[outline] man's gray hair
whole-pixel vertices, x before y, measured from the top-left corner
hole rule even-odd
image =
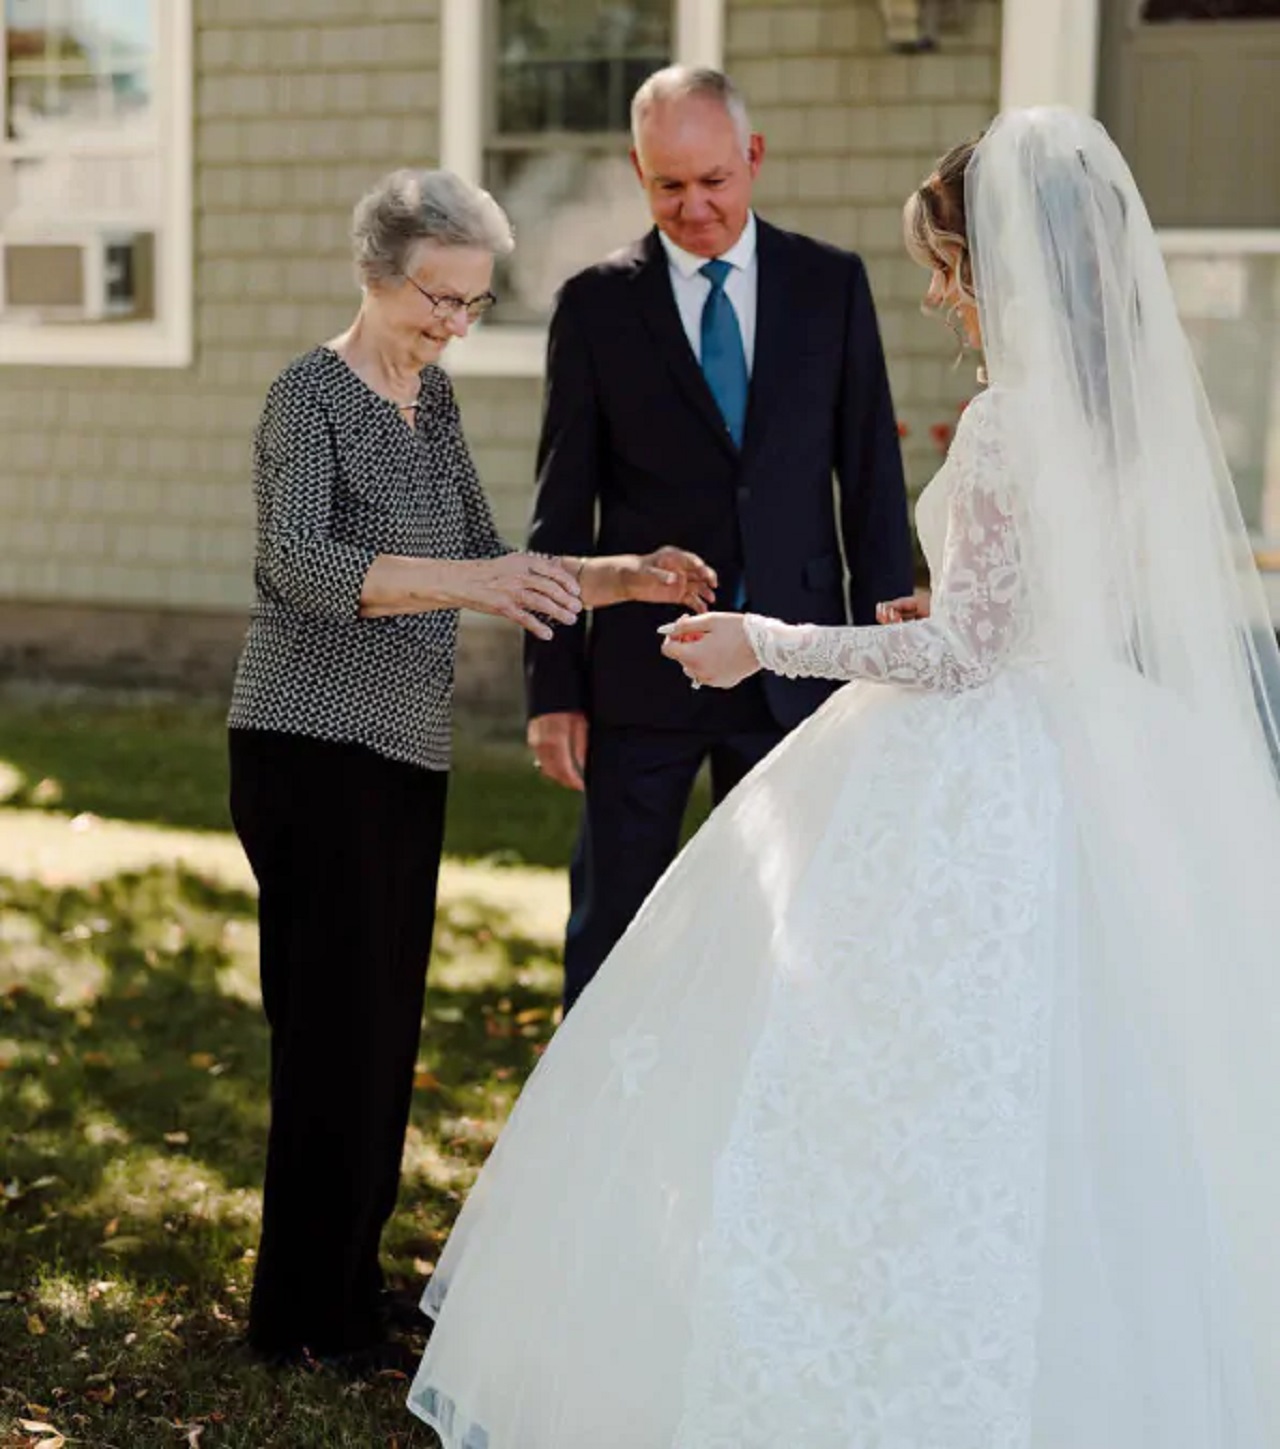
[[[404,276],[413,264],[412,252],[423,243],[482,249],[496,256],[506,256],[513,250],[514,240],[509,219],[490,194],[449,171],[403,168],[385,175],[354,207],[351,231],[354,261],[360,283],[383,282]]]
[[[638,148],[640,129],[646,114],[655,106],[668,102],[693,98],[711,100],[723,106],[732,119],[744,153],[748,147],[752,132],[746,102],[729,77],[724,73],[714,68],[673,65],[653,73],[641,84],[632,101],[631,122],[633,144]]]

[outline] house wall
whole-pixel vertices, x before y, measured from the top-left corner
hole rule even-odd
[[[251,434],[265,388],[285,360],[346,326],[355,304],[345,234],[350,205],[369,182],[393,166],[438,156],[440,22],[435,0],[196,0],[196,362],[184,370],[0,368],[0,669],[171,681],[225,692],[250,597],[251,515],[248,469]],[[879,307],[912,484],[918,487],[938,461],[930,427],[949,424],[973,383],[970,369],[953,369],[954,348],[944,331],[918,313],[924,278],[901,254],[900,204],[941,150],[980,127],[996,108],[999,0],[969,0],[961,25],[932,56],[889,55],[876,0],[727,0],[726,66],[744,90],[770,146],[757,203],[771,220],[859,250],[866,259]],[[519,538],[527,518],[540,392],[538,380],[459,377],[457,385],[469,438],[504,530]],[[518,640],[508,626],[470,619],[465,632],[458,687],[465,708],[511,722],[518,710]]]

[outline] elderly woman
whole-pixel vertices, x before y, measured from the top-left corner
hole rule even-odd
[[[378,1253],[381,1231],[394,1206],[418,1044],[444,820],[455,649],[460,608],[503,616],[543,639],[582,610],[631,599],[704,605],[715,581],[701,561],[675,548],[642,558],[552,559],[511,551],[499,537],[468,452],[449,378],[436,364],[447,345],[490,307],[493,260],[513,246],[508,221],[491,197],[447,173],[402,170],[390,175],[355,207],[353,237],[363,302],[349,330],[286,366],[269,391],[255,441],[256,605],[238,668],[230,717],[231,813],[260,886],[261,990],[271,1033],[271,1115],[261,1237],[250,1315],[249,1345],[274,1361],[322,1359],[359,1372],[395,1361]]]

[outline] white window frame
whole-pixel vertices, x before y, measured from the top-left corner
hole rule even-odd
[[[478,184],[483,178],[485,129],[484,99],[488,86],[483,0],[442,0],[442,87],[440,121],[440,165]],[[541,377],[545,368],[546,326],[486,326],[479,324],[465,341],[457,342],[446,353],[448,369],[455,374],[496,377]],[[725,0],[675,0],[674,54],[678,62],[719,67],[723,64]]]
[[[157,129],[163,149],[160,181],[163,189],[162,232],[157,249],[155,317],[137,321],[21,324],[0,320],[0,365],[124,367],[188,367],[193,358],[193,89],[193,0],[155,0],[153,17],[156,58],[154,83]],[[0,100],[3,92],[3,77],[0,73]]]

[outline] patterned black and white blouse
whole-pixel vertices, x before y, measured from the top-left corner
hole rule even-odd
[[[359,618],[359,599],[366,572],[380,553],[460,560],[496,557],[511,551],[499,536],[462,433],[459,412],[448,375],[435,365],[423,369],[415,428],[406,427],[393,403],[377,395],[333,351],[320,346],[289,364],[270,388],[255,438],[254,484],[257,507],[256,602],[237,671],[229,717],[230,727],[281,731],[364,745],[383,755],[433,770],[448,770],[458,611],[450,610],[373,619]]]

